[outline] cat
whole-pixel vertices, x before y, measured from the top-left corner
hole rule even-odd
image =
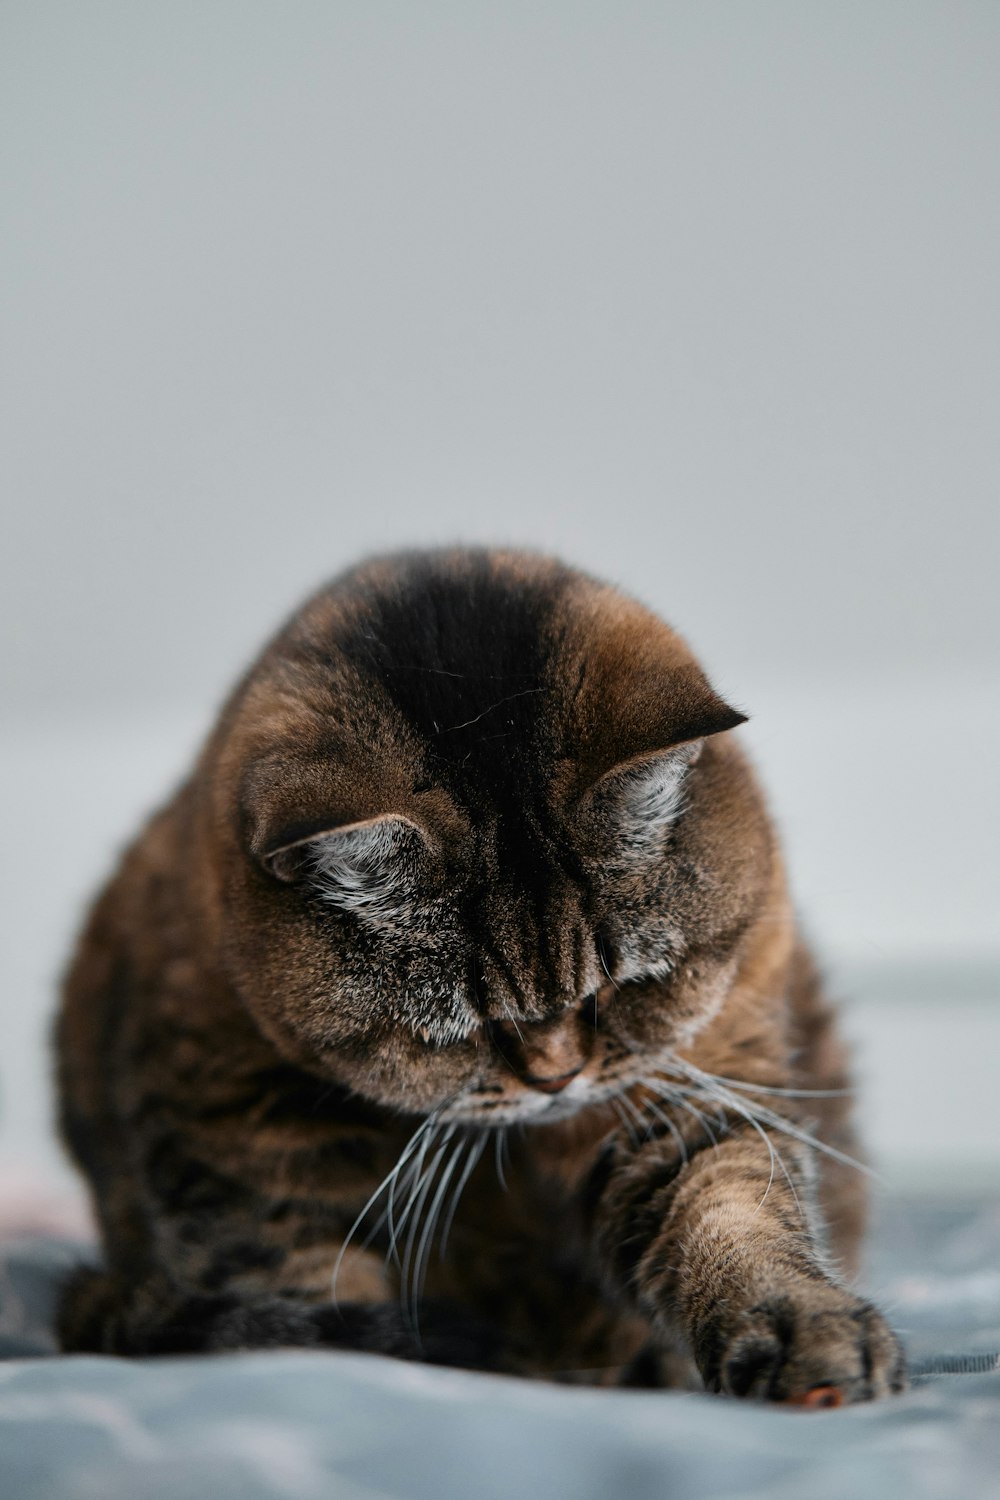
[[[779,843],[735,730],[745,717],[717,696],[682,639],[637,601],[556,560],[516,551],[459,548],[376,557],[339,576],[288,622],[230,696],[189,778],[139,835],[94,906],[68,971],[57,1035],[62,1134],[93,1187],[105,1266],[79,1269],[64,1290],[59,1320],[62,1348],[128,1354],[324,1345],[524,1375],[614,1385],[678,1385],[776,1401],[837,1405],[903,1389],[904,1354],[880,1313],[849,1288],[865,1215],[844,1047],[789,903]]]

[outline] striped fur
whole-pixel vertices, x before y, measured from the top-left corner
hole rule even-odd
[[[692,1384],[781,1401],[833,1384],[847,1400],[882,1394],[903,1383],[900,1350],[881,1318],[846,1286],[863,1219],[842,1044],[791,915],[776,836],[734,730],[743,717],[717,697],[683,641],[635,601],[552,560],[519,553],[457,550],[374,559],[334,581],[289,621],[236,688],[183,787],[140,833],[93,908],[67,975],[57,1040],[63,1133],[93,1188],[107,1260],[66,1287],[61,1320],[64,1347],[138,1354],[282,1345],[331,1345],[593,1383]]]

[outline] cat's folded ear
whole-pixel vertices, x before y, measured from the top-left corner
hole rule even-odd
[[[323,899],[339,909],[369,916],[385,916],[398,909],[412,891],[425,841],[422,833],[407,817],[385,814],[353,823],[318,831],[262,853],[261,862],[270,873],[286,884],[305,879]]]
[[[646,756],[660,756],[735,728],[746,721],[746,715],[730,706],[715,692],[693,660],[665,664],[651,654],[648,658],[623,656],[620,661],[606,653],[591,665],[576,703],[574,736],[579,747],[579,760],[584,786],[593,786],[606,772]],[[693,763],[690,754],[684,764]]]
[[[414,889],[430,848],[428,833],[412,818],[386,807],[388,789],[363,785],[329,760],[282,758],[253,763],[242,775],[241,796],[244,840],[250,856],[269,875],[286,884],[306,883],[334,907],[376,917],[400,906]]]
[[[663,833],[684,813],[688,775],[709,739],[745,723],[746,716],[726,703],[712,688],[694,661],[685,658],[675,638],[663,644],[647,634],[629,652],[619,649],[617,656],[606,648],[587,675],[577,705],[581,814],[602,842],[638,851],[658,845]]]
[[[613,836],[616,845],[640,852],[657,844],[660,837],[684,812],[686,775],[702,751],[705,739],[699,738],[661,751],[642,754],[614,767],[603,775],[584,798],[583,814]]]

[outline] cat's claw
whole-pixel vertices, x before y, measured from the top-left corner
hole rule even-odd
[[[804,1286],[764,1297],[733,1318],[720,1339],[721,1355],[714,1370],[707,1373],[708,1383],[719,1391],[739,1397],[793,1404],[818,1409],[883,1397],[904,1390],[907,1382],[902,1348],[880,1313],[869,1304],[832,1285],[819,1286],[809,1281]]]

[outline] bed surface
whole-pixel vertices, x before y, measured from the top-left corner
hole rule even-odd
[[[864,1285],[880,1300],[906,1341],[915,1376],[911,1392],[892,1402],[831,1412],[771,1409],[694,1394],[595,1391],[434,1369],[358,1354],[288,1352],[149,1361],[54,1356],[49,1322],[58,1274],[80,1257],[80,1247],[67,1241],[14,1239],[0,1247],[0,1489],[3,1500],[189,1500],[310,1500],[314,1498],[454,1500],[573,1496],[575,1500],[759,1497],[771,1500],[889,1500],[894,1497],[1000,1496],[1000,1202],[951,1204],[913,1200],[882,1205]]]

